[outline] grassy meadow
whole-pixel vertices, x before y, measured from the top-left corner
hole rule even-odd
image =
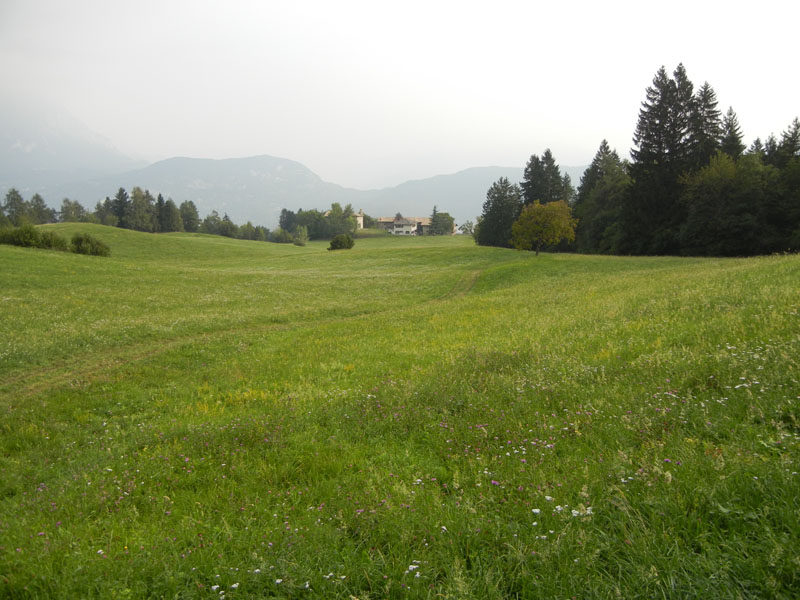
[[[77,230],[91,233],[112,247],[108,259],[0,245],[0,598],[751,598],[800,597],[800,257],[796,255],[741,259],[633,258],[523,253],[475,246],[469,238],[360,238],[351,251],[328,252],[321,241],[298,247],[186,234],[153,235],[91,225],[47,225],[68,237]]]

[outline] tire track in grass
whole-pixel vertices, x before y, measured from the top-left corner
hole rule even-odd
[[[167,339],[152,340],[134,343],[111,349],[95,349],[56,364],[31,371],[25,370],[9,374],[0,385],[0,394],[10,399],[23,399],[54,388],[75,383],[81,386],[108,381],[119,367],[146,360],[179,348],[203,342],[208,342],[239,334],[269,333],[301,329],[331,322],[330,318],[297,321],[293,323],[271,323],[267,325],[248,325]],[[450,301],[463,297],[471,291],[483,270],[479,269],[464,273],[452,288],[442,295],[399,308],[357,312],[351,315],[334,317],[336,321],[355,320],[424,306],[429,304]],[[102,358],[97,357],[102,351]]]

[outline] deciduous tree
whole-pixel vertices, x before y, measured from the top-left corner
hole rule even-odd
[[[564,200],[542,204],[536,202],[523,208],[520,216],[512,226],[512,241],[515,248],[521,250],[535,250],[537,256],[543,246],[558,244],[562,239],[569,242],[575,240],[575,229],[577,222],[572,216],[569,206]]]
[[[183,224],[184,231],[191,233],[197,232],[200,227],[200,220],[197,208],[193,201],[183,201],[179,208],[180,214]]]

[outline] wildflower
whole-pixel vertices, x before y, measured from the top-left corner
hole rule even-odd
[[[239,583],[237,582],[229,586],[232,588],[230,589],[235,589],[239,587]]]
[[[218,590],[220,586],[218,585],[215,585],[211,586],[211,588],[213,591],[217,591]]]
[[[491,480],[491,484],[495,486],[499,486],[500,484],[499,482],[495,480]]]
[[[541,512],[539,508],[535,508],[531,511],[535,514],[540,514],[540,512]]]
[[[256,574],[261,572],[262,571],[258,568],[254,570],[254,574],[255,572]]]
[[[409,565],[408,570],[408,571],[412,571],[417,569],[419,568],[418,565],[411,564],[413,565]]]
[[[545,496],[545,500],[549,502],[552,501],[553,501],[553,497],[549,496]]]
[[[97,554],[101,555],[104,554],[103,550],[101,549],[97,551]]]
[[[446,527],[446,526],[442,525],[444,526],[441,526],[441,528],[442,532],[446,533],[448,531]]]

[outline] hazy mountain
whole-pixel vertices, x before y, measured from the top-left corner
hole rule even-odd
[[[179,157],[157,162],[144,168],[115,175],[59,186],[45,199],[67,197],[78,200],[88,208],[107,196],[112,197],[121,186],[129,191],[134,185],[148,190],[154,195],[161,194],[179,204],[185,200],[193,200],[202,216],[216,209],[221,216],[226,213],[236,224],[251,221],[255,224],[276,225],[281,208],[324,208],[335,202],[356,204],[364,192],[344,188],[324,181],[306,167],[296,161],[264,155],[260,156],[216,160]]]
[[[242,223],[249,221],[275,228],[281,208],[327,209],[333,202],[348,204],[373,216],[392,216],[399,212],[407,216],[428,216],[435,204],[438,210],[450,213],[459,224],[480,216],[488,188],[502,176],[516,183],[522,179],[522,167],[477,167],[451,174],[406,182],[394,187],[366,191],[347,188],[324,181],[309,169],[296,161],[268,156],[258,156],[223,160],[176,158],[158,162],[144,168],[116,175],[51,187],[43,196],[55,207],[65,197],[80,201],[89,209],[98,201],[114,195],[120,186],[130,191],[133,186],[145,188],[155,195],[159,193],[180,203],[185,200],[194,200],[202,216],[216,209],[220,215],[227,213],[234,222]],[[565,167],[562,172],[570,173],[576,184],[584,169]]]
[[[64,112],[50,106],[28,100],[23,102],[4,95],[0,100],[0,190],[15,187],[27,195],[34,192],[46,193],[51,187],[70,182],[129,170],[145,164],[124,155],[113,147],[109,141],[91,131],[83,124]]]
[[[79,201],[89,210],[106,197],[112,197],[121,186],[128,190],[138,186],[176,201],[193,200],[203,216],[213,209],[239,223],[251,222],[275,228],[281,208],[327,209],[333,202],[350,205],[375,217],[392,216],[399,212],[407,216],[428,216],[433,208],[450,213],[459,224],[468,219],[473,220],[481,213],[487,190],[500,176],[519,183],[523,173],[523,167],[477,167],[451,174],[406,182],[394,187],[368,191],[346,188],[323,180],[302,164],[291,160],[269,156],[223,159],[172,158],[146,166],[122,154],[107,141],[64,112],[40,103],[20,103],[8,97],[0,97],[0,194],[14,186],[27,198],[39,192],[51,206],[58,208],[65,197]],[[577,186],[582,170],[562,168],[569,173]]]
[[[427,216],[435,204],[440,211],[448,212],[460,223],[467,219],[474,220],[481,212],[487,189],[501,176],[518,182],[522,175],[522,168],[494,167],[472,168],[453,174],[406,182],[395,187],[366,191],[347,188],[325,181],[300,163],[287,159],[268,156],[216,160],[188,158],[174,158],[158,162],[144,168],[115,175],[50,187],[43,195],[51,205],[56,206],[64,196],[78,201],[92,209],[97,201],[114,195],[120,186],[129,191],[134,185],[147,189],[155,196],[159,193],[179,203],[185,200],[194,200],[202,216],[215,209],[238,223],[250,222],[276,227],[281,208],[327,209],[333,202],[348,204],[373,216],[394,216],[398,211],[407,216]]]

